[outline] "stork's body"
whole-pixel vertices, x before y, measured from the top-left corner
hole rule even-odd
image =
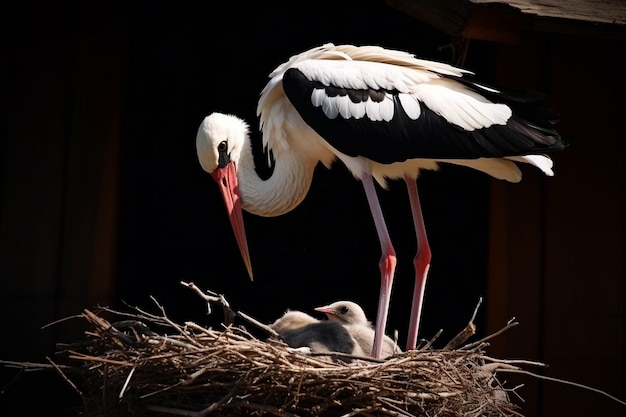
[[[363,184],[381,246],[381,288],[375,328],[374,356],[380,358],[396,262],[396,256],[376,193],[374,180],[385,188],[387,180],[403,179],[407,184],[418,243],[418,252],[415,259],[416,279],[407,343],[407,350],[416,346],[424,288],[431,256],[419,202],[416,180],[421,169],[436,169],[441,162],[467,166],[503,180],[518,182],[522,177],[516,162],[531,163],[548,175],[553,175],[551,159],[543,154],[564,149],[566,144],[543,115],[529,113],[530,119],[524,120],[514,113],[515,104],[524,104],[525,111],[532,110],[533,103],[516,103],[493,89],[470,81],[470,72],[442,63],[417,59],[409,53],[377,47],[327,44],[294,56],[271,73],[270,80],[262,92],[257,109],[265,147],[272,154],[273,172],[267,180],[261,179],[255,171],[247,123],[233,116],[217,113],[207,116],[198,130],[197,143],[198,157],[203,168],[214,176],[222,191],[242,255],[251,277],[252,273],[240,208],[261,216],[278,216],[295,208],[306,196],[318,162],[329,168],[339,159]]]

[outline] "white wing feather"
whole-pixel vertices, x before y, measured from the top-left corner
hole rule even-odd
[[[420,116],[421,112],[420,104],[416,97],[410,94],[400,93],[399,98],[400,103],[407,115],[410,119],[415,120]]]

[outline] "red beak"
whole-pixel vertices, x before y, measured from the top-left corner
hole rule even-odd
[[[231,224],[233,230],[243,259],[251,280],[253,280],[253,275],[243,220],[241,202],[237,177],[234,163],[230,162],[225,167],[216,169],[212,174],[213,177],[218,184],[226,206]]]
[[[335,311],[327,307],[316,307],[318,308],[314,308],[314,310],[322,313],[334,315],[336,314]]]

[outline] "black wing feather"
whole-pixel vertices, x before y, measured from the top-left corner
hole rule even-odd
[[[452,159],[473,159],[483,157],[497,157],[541,154],[564,149],[567,145],[557,132],[549,126],[548,121],[527,120],[517,116],[511,117],[507,125],[494,125],[487,128],[468,131],[447,121],[420,102],[421,114],[415,121],[408,117],[400,104],[397,91],[351,90],[352,89],[323,86],[320,82],[310,81],[298,68],[289,68],[283,76],[283,86],[285,93],[305,122],[334,147],[345,154],[352,156],[363,156],[381,163],[393,163],[415,158]],[[311,97],[314,88],[325,88],[328,95],[347,94],[353,102],[386,93],[392,94],[394,106],[394,117],[389,121],[372,121],[366,116],[360,119],[350,118],[345,120],[340,114],[334,119],[329,119],[320,107],[312,106]],[[525,102],[525,107],[532,107]]]

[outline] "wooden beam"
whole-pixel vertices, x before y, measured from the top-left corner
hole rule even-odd
[[[510,9],[503,7],[493,7],[476,7],[472,8],[461,34],[464,38],[471,39],[489,41],[505,44],[519,44],[523,32],[520,15],[513,13]]]
[[[453,0],[385,0],[387,4],[453,37],[460,37],[464,29],[469,18],[472,6],[469,2]]]
[[[522,10],[518,7],[514,7],[513,2],[485,2],[462,0],[384,0],[387,4],[453,37],[491,41],[506,44],[517,44],[524,32],[540,32],[612,39],[626,39],[626,26],[619,17],[614,22],[600,21],[583,7],[577,15],[569,9],[577,7],[570,4],[568,10],[563,10],[561,14],[542,14],[542,9],[527,8]],[[615,11],[620,16],[621,9]],[[580,7],[585,6],[582,1]]]

